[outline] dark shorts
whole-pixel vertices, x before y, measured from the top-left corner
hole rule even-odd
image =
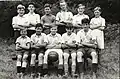
[[[76,53],[76,49],[64,49],[63,52],[66,53],[70,54],[75,53]]]
[[[20,35],[20,31],[18,30],[14,30],[14,39],[16,40]]]
[[[17,55],[22,55],[26,54],[29,55],[29,50],[17,50],[16,53],[17,51]]]
[[[84,54],[89,55],[93,52],[96,52],[96,50],[92,48],[86,47],[82,48],[80,48],[76,51],[78,52],[82,52]]]
[[[43,53],[44,55],[45,49],[46,48],[42,48],[40,49],[41,48],[38,49],[32,48],[31,50],[31,54],[36,54]]]

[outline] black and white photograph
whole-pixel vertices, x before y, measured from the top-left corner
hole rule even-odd
[[[120,42],[120,0],[0,0],[0,79],[120,79],[120,63],[119,59],[120,57],[119,52],[120,46],[119,48]]]

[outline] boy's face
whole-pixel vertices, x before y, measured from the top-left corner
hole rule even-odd
[[[82,25],[85,32],[88,32],[89,28],[90,25],[87,23],[86,23],[82,24]]]
[[[51,12],[51,11],[50,7],[46,7],[44,8],[45,14],[50,14]]]
[[[84,14],[83,13],[85,10],[85,6],[80,6],[78,9],[78,13],[80,14]]]
[[[27,34],[27,30],[21,30],[20,33],[22,37],[26,36]]]
[[[99,10],[95,10],[94,13],[96,17],[99,17],[101,13]]]
[[[70,34],[72,33],[73,29],[74,28],[66,28],[67,33]]]
[[[42,30],[42,27],[37,27],[36,29],[36,33],[37,35],[41,34]]]
[[[20,16],[23,16],[25,12],[25,10],[21,8],[22,9],[18,9],[17,11]]]
[[[30,12],[34,12],[35,8],[34,5],[30,4],[28,7],[28,9]]]
[[[62,10],[66,10],[67,6],[68,5],[64,2],[62,3],[60,3],[60,7]]]
[[[55,35],[57,32],[57,25],[56,27],[52,27],[50,30],[52,35]]]

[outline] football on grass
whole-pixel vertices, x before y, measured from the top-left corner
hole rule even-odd
[[[50,51],[52,52],[49,52],[48,56],[48,60],[54,62],[58,60],[58,53],[54,51]]]

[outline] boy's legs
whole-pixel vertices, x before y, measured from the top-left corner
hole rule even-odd
[[[77,57],[78,67],[78,71],[81,78],[82,79],[83,79],[83,59],[82,58],[84,54],[84,52],[83,54],[84,50],[85,49],[81,48],[77,50]]]
[[[69,53],[69,49],[65,49],[63,54],[64,60],[64,71],[65,75],[68,75],[68,63]]]
[[[71,53],[72,63],[72,69],[71,67],[72,71],[72,77],[75,73],[76,69],[76,50],[75,49],[71,49]]]

